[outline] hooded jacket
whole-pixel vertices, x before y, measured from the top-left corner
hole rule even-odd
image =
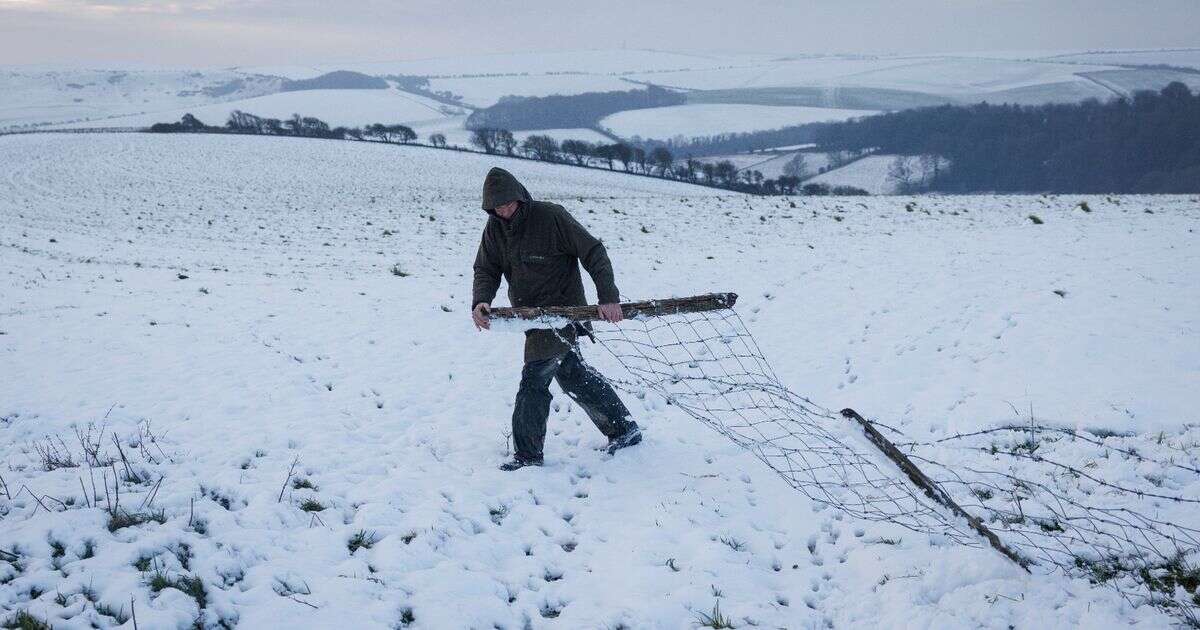
[[[533,200],[526,189],[511,173],[497,167],[490,170],[483,184],[482,207],[490,216],[484,229],[475,261],[472,305],[492,302],[503,278],[508,282],[508,295],[512,306],[581,306],[587,303],[579,267],[580,262],[596,285],[599,304],[614,303],[620,299],[611,264],[603,244],[593,236],[560,205]],[[569,328],[561,333],[565,341],[549,329],[528,331],[525,352],[525,362],[549,358],[566,351],[574,337],[574,328]],[[505,220],[495,215],[491,209],[512,201],[519,201],[521,205],[511,219]]]

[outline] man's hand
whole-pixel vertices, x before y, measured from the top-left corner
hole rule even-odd
[[[621,306],[619,303],[613,303],[611,304],[599,304],[598,309],[600,318],[604,321],[612,323],[616,323],[623,320],[623,314]]]
[[[486,303],[479,303],[474,308],[472,312],[472,318],[477,330],[483,330],[490,329],[489,312],[489,305]]]

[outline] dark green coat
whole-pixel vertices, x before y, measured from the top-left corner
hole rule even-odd
[[[603,244],[593,236],[561,206],[551,203],[534,201],[525,188],[513,175],[501,168],[492,168],[484,179],[482,207],[490,216],[484,229],[474,266],[472,307],[480,302],[490,304],[497,292],[502,277],[507,281],[510,303],[514,306],[579,306],[587,304],[579,268],[580,262],[596,284],[599,303],[614,303],[620,300],[611,264]],[[525,349],[525,362],[549,358],[566,351],[575,336],[575,329],[560,331],[565,341],[549,329],[528,331]],[[513,200],[521,202],[516,214],[509,220],[503,220],[492,213],[493,208]]]

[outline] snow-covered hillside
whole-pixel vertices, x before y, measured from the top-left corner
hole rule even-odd
[[[449,117],[461,114],[461,109],[450,107],[424,97],[395,89],[362,89],[358,90],[309,90],[284,92],[223,103],[107,119],[103,121],[105,126],[124,127],[148,127],[156,123],[177,121],[189,112],[208,125],[223,126],[232,111],[239,110],[268,118],[288,119],[294,114],[317,117],[333,126],[363,126],[374,123],[393,124]],[[63,125],[66,129],[95,126],[95,121]]]
[[[430,135],[439,133],[446,137],[448,145],[474,148],[471,142],[472,132],[466,129],[464,123],[467,116],[452,116],[432,119],[413,121],[408,124],[419,134],[421,142],[427,142]],[[566,129],[549,129],[512,132],[517,141],[522,141],[531,135],[547,135],[559,141],[569,139],[576,139],[596,143],[610,142],[609,138],[591,129],[581,128],[570,128]]]
[[[894,155],[871,155],[811,178],[807,183],[819,183],[834,186],[849,186],[862,189],[873,195],[884,195],[895,194],[900,182],[892,176],[892,169],[898,157]],[[909,168],[915,171],[919,168],[919,159],[913,155],[905,158]]]
[[[1168,627],[1170,619],[1152,607],[1133,608],[1114,591],[1056,574],[1026,574],[994,553],[817,508],[743,450],[658,399],[623,396],[647,431],[644,443],[610,458],[593,450],[604,442],[581,411],[555,391],[544,468],[500,473],[520,363],[520,334],[475,331],[469,320],[470,265],[483,223],[478,188],[489,166],[512,169],[535,196],[561,203],[608,245],[624,297],[647,298],[722,290],[739,292],[738,310],[784,382],[819,405],[853,407],[913,436],[934,437],[1034,416],[1041,422],[1130,433],[1125,444],[1196,466],[1197,336],[1200,200],[1194,197],[1086,197],[757,198],[617,173],[416,147],[269,137],[98,135],[0,136],[0,476],[0,618],[24,611],[59,628],[132,626],[131,605],[141,628],[203,627],[422,628],[691,628],[716,607],[739,628],[989,628]],[[152,520],[111,530],[105,509],[118,487],[120,505]],[[1148,485],[1153,472],[1113,455],[1128,484]],[[76,432],[114,467],[89,470]],[[585,341],[584,355],[613,377],[619,368]],[[1195,479],[1174,491],[1200,497]]]
[[[872,111],[829,108],[726,104],[694,104],[688,105],[631,110],[608,116],[600,121],[601,126],[622,137],[635,137],[665,139],[680,137],[688,138],[771,129],[814,122],[840,121],[878,113]]]
[[[617,113],[606,123],[622,134],[662,137],[741,131],[847,117],[846,107],[864,113],[948,102],[1013,102],[1027,104],[1109,98],[1142,89],[1158,90],[1171,81],[1182,81],[1200,90],[1200,75],[1186,69],[1195,63],[1196,50],[1090,53],[1077,51],[936,55],[810,55],[785,57],[763,54],[694,54],[666,51],[621,49],[518,53],[407,60],[171,71],[130,68],[91,70],[0,68],[0,90],[7,98],[0,105],[0,127],[73,123],[77,126],[131,126],[176,119],[187,111],[219,121],[233,108],[273,118],[299,113],[356,125],[371,122],[431,123],[445,114],[440,103],[412,93],[365,94],[360,90],[278,94],[283,78],[300,79],[343,69],[377,76],[402,75],[427,77],[429,90],[457,95],[465,107],[487,107],[507,96],[538,96],[635,89],[650,83],[686,91],[688,106]],[[1170,63],[1185,69],[1124,67],[1135,64]],[[457,121],[448,136],[463,130]]]
[[[204,105],[253,97],[278,91],[280,81],[276,78],[218,70],[92,70],[9,68],[0,68],[0,129],[37,123],[87,121],[93,126],[116,126],[108,120],[118,116]]]
[[[1120,50],[1049,54],[1045,58],[1052,61],[1061,62],[1118,64],[1129,65],[1155,65],[1162,64],[1180,67],[1188,67],[1200,70],[1200,48],[1184,48],[1182,49],[1166,49]]]

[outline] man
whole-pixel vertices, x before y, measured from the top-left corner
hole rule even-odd
[[[586,269],[597,287],[599,317],[606,322],[620,322],[623,317],[611,264],[604,246],[559,205],[533,200],[523,185],[510,173],[500,168],[491,168],[484,181],[481,206],[489,215],[474,264],[472,319],[479,330],[490,328],[488,310],[503,277],[507,282],[510,301],[513,306],[584,306],[586,301],[578,263]],[[581,359],[576,341],[582,325],[574,324],[560,330],[538,329],[527,331],[522,374],[512,418],[515,458],[500,467],[506,471],[542,464],[545,433],[551,398],[549,382],[556,379],[563,391],[582,407],[599,430],[609,438],[608,452],[640,443],[641,431],[611,386]]]

